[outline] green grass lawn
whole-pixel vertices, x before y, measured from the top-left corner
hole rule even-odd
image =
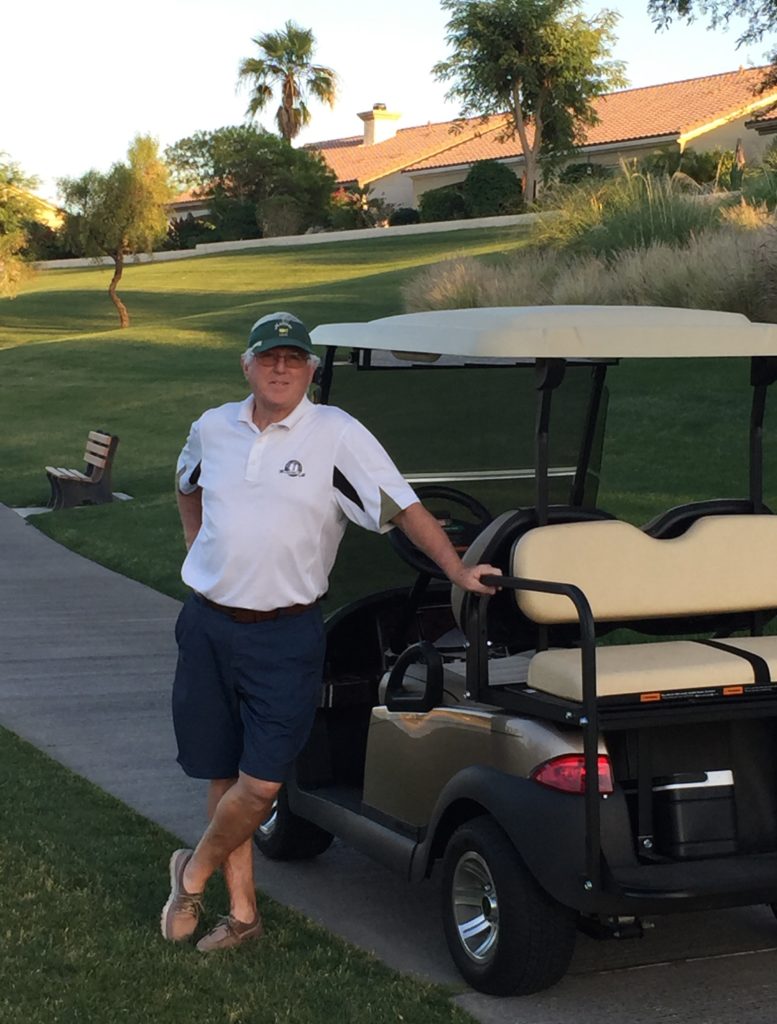
[[[59,540],[101,562],[175,596],[183,595],[178,573],[182,552],[172,494],[173,466],[191,422],[207,407],[245,396],[245,386],[238,362],[251,322],[271,309],[292,309],[312,327],[321,322],[368,319],[402,311],[400,286],[416,268],[456,255],[484,254],[493,258],[525,244],[525,232],[478,230],[238,253],[127,268],[120,290],[133,318],[131,328],[120,331],[105,291],[111,274],[107,268],[42,273],[28,290],[13,301],[0,299],[0,376],[3,398],[0,404],[0,501],[14,505],[46,504],[48,488],[43,465],[78,465],[87,429],[103,427],[120,436],[114,487],[134,496],[131,503],[42,517],[35,524]]]
[[[297,914],[264,897],[261,904],[267,927],[267,938],[233,953],[202,956],[189,945],[165,943],[158,931],[159,910],[167,897],[167,862],[176,839],[7,732],[0,730],[0,805],[4,810],[0,841],[0,1020],[5,1024],[185,1024],[327,1024],[331,1022],[385,1024],[465,1024],[472,1019],[452,1004],[449,991],[401,976]],[[220,878],[206,897],[206,922],[214,922],[226,898]]]
[[[174,463],[191,421],[209,406],[245,396],[238,360],[251,322],[272,309],[290,308],[310,324],[366,319],[402,312],[401,286],[419,267],[462,253],[492,259],[525,244],[525,235],[503,229],[239,253],[128,268],[121,291],[134,321],[128,330],[118,331],[107,295],[109,269],[48,272],[14,301],[0,299],[0,501],[12,505],[44,505],[48,495],[44,464],[78,465],[87,429],[104,428],[120,435],[114,484],[134,501],[37,517],[35,525],[74,550],[176,597],[184,594],[178,576],[183,550],[172,491]],[[239,1024],[285,1021],[464,1021],[440,991],[404,980],[278,906],[267,907],[274,943],[230,960],[209,961],[158,940],[151,926],[161,905],[170,837],[4,733],[0,735],[0,797],[4,811],[0,847],[1,1021],[5,1024],[91,1024],[98,1021],[179,1022],[191,1019]],[[745,361],[688,363],[644,360],[612,369],[609,425],[598,504],[638,523],[677,503],[704,497],[747,494],[748,369]],[[352,381],[345,375],[332,400],[368,420],[405,468],[434,470],[422,460],[480,465],[503,442],[509,466],[527,459],[527,437],[517,444],[487,424],[495,412],[525,433],[532,417],[530,386],[508,377],[502,392],[493,393],[485,381],[466,394],[456,392],[455,373],[436,393],[421,427],[412,427],[408,413],[420,405],[420,376],[382,387],[380,374]],[[372,582],[411,578],[383,539],[355,532],[348,538],[333,579],[330,608],[361,589],[355,567],[367,567]],[[494,512],[519,503],[515,495],[493,493]],[[776,495],[774,451],[767,461],[767,495]],[[455,412],[443,412],[444,399],[456,399]]]
[[[366,319],[402,312],[401,286],[419,268],[448,257],[477,254],[494,261],[526,243],[526,235],[513,229],[476,229],[449,233],[244,252],[127,268],[121,290],[133,318],[130,329],[119,331],[105,291],[111,273],[107,268],[42,273],[17,300],[0,300],[0,445],[0,501],[14,505],[45,504],[48,492],[43,465],[78,465],[87,429],[103,428],[120,435],[114,487],[133,496],[134,501],[37,518],[35,525],[77,551],[174,596],[183,596],[178,573],[183,552],[171,490],[174,463],[191,421],[205,408],[246,394],[237,359],[252,321],[272,309],[290,308],[310,324]],[[661,360],[625,364],[610,371],[611,406],[599,504],[633,521],[642,522],[675,503],[702,497],[746,494],[748,366],[743,362]],[[406,413],[419,410],[422,391],[409,377],[401,384],[348,380],[336,383],[332,400],[366,419],[405,469],[437,469],[442,463],[483,465],[500,429],[505,448],[504,416],[521,429],[521,450],[499,454],[503,465],[526,464],[533,402],[530,383],[495,395],[484,386],[465,397],[451,383],[434,392],[437,402],[419,427]],[[332,606],[360,590],[351,566],[368,563],[376,578],[397,583],[409,578],[384,541],[361,534],[348,537],[332,581]],[[496,495],[497,511],[525,500],[514,494]],[[457,403],[454,414],[442,412],[446,391]],[[427,462],[408,467],[406,458],[425,451]],[[767,486],[774,478],[774,457],[767,464]],[[486,419],[496,411],[503,418],[486,429]]]

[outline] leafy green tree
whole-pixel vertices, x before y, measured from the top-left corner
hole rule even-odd
[[[73,251],[89,257],[108,255],[114,260],[114,273],[108,289],[109,295],[118,312],[121,328],[129,326],[130,320],[127,309],[117,293],[126,257],[144,251],[149,252],[165,238],[168,228],[167,205],[172,197],[167,167],[160,157],[156,141],[148,136],[137,136],[130,145],[126,163],[115,163],[106,175],[92,169],[77,179],[62,178],[58,183],[67,214],[65,229],[67,240]]]
[[[251,91],[247,115],[253,118],[270,103],[276,90],[280,92],[281,102],[276,114],[276,121],[281,137],[290,142],[311,119],[311,114],[306,102],[309,96],[333,108],[335,103],[338,83],[336,73],[331,68],[313,63],[315,40],[312,30],[303,28],[289,19],[282,30],[261,34],[252,40],[259,50],[259,56],[246,58],[240,62],[237,86],[247,85]]]
[[[760,42],[765,35],[777,31],[777,0],[648,0],[648,11],[659,28],[668,28],[675,18],[691,23],[698,16],[707,17],[710,29],[727,28],[731,17],[744,19],[745,27],[737,42],[737,46]],[[777,48],[768,55],[771,65],[759,87],[760,92],[777,85]]]
[[[25,254],[29,240],[29,224],[35,220],[35,198],[29,193],[37,184],[37,180],[24,174],[17,164],[5,161],[0,153],[0,296],[11,297],[16,295],[22,282],[32,272]]]
[[[585,128],[598,122],[592,100],[624,84],[623,63],[609,59],[617,14],[605,10],[589,20],[580,13],[578,0],[442,0],[442,7],[450,12],[446,40],[454,53],[432,69],[437,79],[452,83],[447,97],[460,103],[462,116],[486,116],[507,112],[508,121],[503,138],[519,137],[525,161],[524,195],[528,203],[535,198],[540,160],[546,166],[568,156],[582,139]]]
[[[166,150],[165,157],[178,184],[211,199],[211,216],[219,239],[255,237],[260,233],[258,225],[268,221],[268,212],[263,205],[272,200],[270,206],[276,213],[281,204],[277,197],[292,197],[298,211],[300,230],[322,223],[327,218],[331,196],[336,184],[335,176],[318,153],[304,149],[295,149],[286,141],[253,125],[224,127],[210,132],[201,131],[179,141]]]

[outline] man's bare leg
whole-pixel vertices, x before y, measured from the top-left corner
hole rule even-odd
[[[250,900],[249,906],[255,907],[255,892],[253,881],[251,838],[256,829],[269,815],[273,801],[281,787],[280,783],[256,779],[241,772],[237,780],[216,780],[225,787],[219,798],[213,792],[215,805],[210,823],[187,864],[182,879],[186,892],[201,893],[210,877],[220,867],[224,866],[225,873],[234,869],[237,889],[235,894],[240,900],[240,914],[233,912],[239,920],[247,920],[243,916],[248,908],[244,900]],[[251,897],[247,897],[246,878],[250,870]],[[232,887],[228,876],[227,882],[232,900]],[[236,854],[237,858],[227,866],[227,862]]]
[[[231,853],[223,863],[222,868],[230,898],[230,914],[239,921],[246,923],[253,922],[257,915],[256,894],[253,866],[253,841],[249,839]],[[209,786],[207,807],[209,820],[213,819],[218,804],[224,794],[238,781],[234,779],[212,780]]]

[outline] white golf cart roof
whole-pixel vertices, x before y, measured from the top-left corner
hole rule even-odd
[[[634,306],[534,306],[456,309],[405,314],[359,323],[323,324],[311,331],[316,345],[379,350],[411,354],[443,354],[464,357],[527,359],[548,358],[587,359],[715,357],[777,355],[777,324],[752,323],[742,314],[681,308]]]

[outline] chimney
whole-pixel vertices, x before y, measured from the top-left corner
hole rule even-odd
[[[370,146],[395,136],[397,129],[397,123],[402,114],[387,111],[384,103],[375,103],[370,111],[359,113],[359,117],[364,123],[364,133],[363,146]]]

